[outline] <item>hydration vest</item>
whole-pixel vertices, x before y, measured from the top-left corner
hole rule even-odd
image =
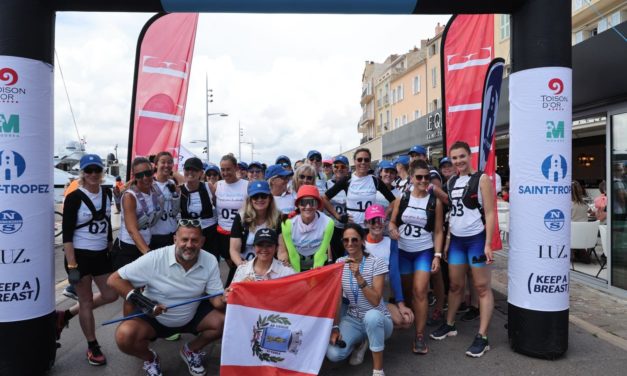
[[[213,206],[208,192],[204,183],[200,181],[198,192],[200,197],[202,209],[201,208],[200,218],[204,219],[208,219],[213,217]],[[183,219],[191,218],[188,209],[189,200],[190,192],[184,184],[181,187],[181,215]]]
[[[433,232],[435,226],[436,206],[437,199],[434,194],[430,194],[425,210],[427,214],[427,223],[424,229],[428,232]],[[398,227],[405,222],[402,221],[402,215],[405,210],[408,206],[411,194],[411,192],[407,191],[402,194],[396,219],[396,224]]]
[[[82,191],[79,189],[75,190],[79,196],[80,200],[86,205],[92,216],[91,220],[78,226],[74,229],[79,229],[88,226],[94,222],[98,221],[106,220],[110,226],[110,218],[106,216],[107,198],[112,199],[112,195],[110,190],[104,187],[101,187],[102,195],[102,202],[101,209],[97,211],[91,199]]]
[[[485,216],[482,205],[480,205],[478,196],[479,192],[479,187],[481,175],[484,174],[480,170],[470,175],[470,178],[466,184],[463,189],[462,196],[462,201],[463,205],[470,209],[477,209],[480,211],[482,220],[485,225]],[[449,202],[452,202],[452,191],[459,176],[455,175],[448,180],[447,185],[448,194],[449,198]]]

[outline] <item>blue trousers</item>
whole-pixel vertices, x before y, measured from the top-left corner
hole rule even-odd
[[[379,352],[384,350],[384,342],[391,336],[393,329],[393,323],[390,317],[386,316],[376,309],[371,309],[366,314],[362,321],[349,315],[343,316],[339,325],[342,340],[347,343],[345,349],[335,345],[329,345],[326,356],[330,361],[337,362],[348,358],[355,347],[359,345],[366,337],[369,341],[369,347],[372,352]]]

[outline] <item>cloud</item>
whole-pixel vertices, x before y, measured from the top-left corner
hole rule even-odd
[[[226,112],[228,117],[213,116],[209,118],[211,160],[229,152],[238,153],[238,123],[244,128],[244,141],[254,142],[255,159],[272,163],[278,154],[286,154],[293,158],[302,158],[309,149],[318,149],[324,154],[333,155],[358,145],[357,123],[360,116],[361,76],[365,60],[382,62],[389,54],[406,52],[425,39],[433,36],[435,24],[447,22],[448,16],[271,15],[263,14],[204,14],[200,17],[190,80],[182,143],[193,152],[200,154],[204,144],[189,141],[205,138],[205,75],[214,96],[208,112]],[[86,137],[88,150],[105,156],[117,143],[120,160],[126,156],[136,42],[140,30],[151,14],[94,13],[60,13],[57,17],[56,44],[80,134]],[[55,146],[57,150],[77,137],[58,68],[55,74]],[[249,143],[242,146],[242,156],[245,161],[251,160]]]

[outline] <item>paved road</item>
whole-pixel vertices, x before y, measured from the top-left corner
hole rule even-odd
[[[489,332],[492,350],[480,359],[467,358],[464,354],[478,328],[478,321],[468,323],[458,322],[459,336],[440,341],[430,341],[430,354],[423,356],[413,355],[410,351],[412,332],[408,330],[396,331],[386,344],[385,357],[385,370],[388,375],[484,375],[586,375],[624,375],[627,362],[627,352],[594,336],[574,325],[570,325],[569,351],[564,358],[554,361],[539,360],[514,353],[510,350],[504,325],[507,320],[507,302],[503,295],[496,293],[496,308]],[[101,367],[89,366],[85,359],[86,344],[76,317],[63,333],[55,367],[50,374],[54,376],[94,375],[144,375],[140,361],[121,353],[117,348],[113,339],[115,326],[98,327],[97,337],[108,359],[108,365]],[[185,334],[180,342],[157,341],[152,345],[162,359],[162,367],[165,375],[187,375],[187,369],[178,356],[178,351],[184,340],[190,340]],[[369,375],[371,371],[371,359],[368,353],[362,366],[352,367],[345,362],[337,364],[324,363],[319,375]],[[219,344],[207,346],[206,363],[209,375],[219,375]],[[96,311],[96,322],[98,323],[121,316],[121,300]],[[61,295],[63,283],[57,285],[57,304],[59,308],[66,308],[74,302]],[[59,248],[56,252],[57,281],[62,281],[65,277],[62,267],[62,255]]]

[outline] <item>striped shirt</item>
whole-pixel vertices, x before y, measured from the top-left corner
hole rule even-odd
[[[391,317],[382,297],[377,307],[372,306],[358,286],[358,283],[350,270],[348,262],[343,267],[342,284],[343,297],[348,299],[349,303],[347,314],[353,317],[361,320],[369,310],[376,309],[381,312],[386,316]],[[383,275],[388,273],[388,268],[386,264],[382,259],[373,256],[363,257],[363,269],[360,264],[360,273],[369,286],[373,285],[374,276]],[[341,257],[336,262],[344,262],[347,257]]]

